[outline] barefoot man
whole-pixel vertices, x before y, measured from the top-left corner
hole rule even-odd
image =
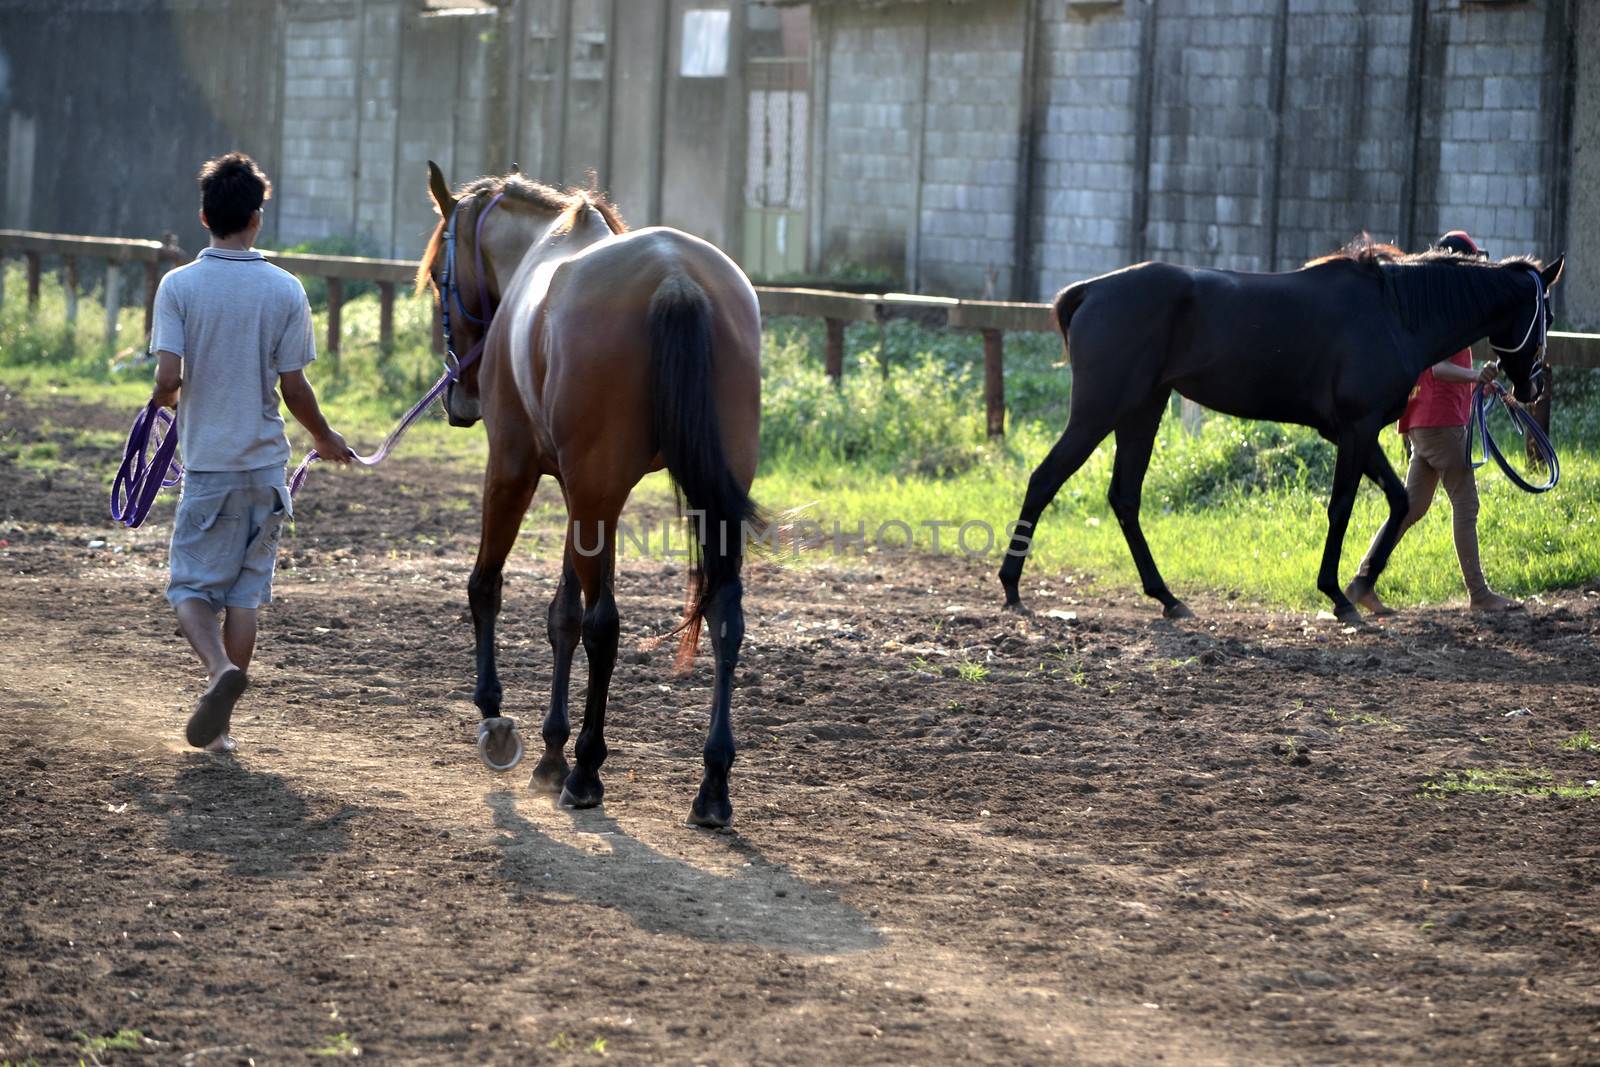
[[[199,173],[200,219],[212,238],[194,261],[166,274],[157,292],[151,349],[157,356],[153,401],[177,409],[180,454],[186,470],[171,537],[169,599],[183,632],[208,672],[209,682],[187,725],[188,744],[214,751],[233,750],[228,731],[233,708],[248,684],[247,671],[256,643],[258,610],[270,600],[279,534],[292,509],[284,472],[291,453],[279,407],[279,394],[323,458],[348,465],[351,454],[341,435],[330,428],[302,371],[315,357],[311,312],[301,283],[253,250],[271,185],[252,159],[236,152],[207,161]]]

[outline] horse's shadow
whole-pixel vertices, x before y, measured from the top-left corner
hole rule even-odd
[[[885,937],[860,912],[766,859],[754,847],[732,835],[712,839],[738,856],[742,865],[723,875],[661,853],[626,833],[603,809],[584,811],[561,810],[579,832],[600,836],[611,848],[596,853],[557,841],[517,812],[514,795],[498,791],[485,796],[496,827],[502,831],[500,874],[526,894],[552,893],[625,911],[640,928],[655,933],[670,933],[708,942],[753,944],[772,949],[820,954],[861,951],[883,945]]]
[[[345,825],[361,811],[348,803],[319,818],[306,798],[291,788],[282,776],[250,770],[230,758],[192,755],[175,777],[170,791],[137,790],[136,802],[143,810],[167,819],[169,840],[176,849],[216,853],[228,860],[230,873],[256,877],[300,874],[320,856],[345,852],[350,845]]]

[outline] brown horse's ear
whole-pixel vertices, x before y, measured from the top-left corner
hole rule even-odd
[[[450,190],[442,172],[435,162],[429,160],[427,165],[429,176],[429,189],[436,207],[442,217],[448,218],[455,207],[456,201]]]
[[[1558,281],[1562,273],[1564,265],[1565,253],[1559,254],[1554,262],[1539,272],[1542,283],[1547,292]]]

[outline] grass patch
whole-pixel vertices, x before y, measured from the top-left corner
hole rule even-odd
[[[970,660],[963,660],[956,664],[957,675],[963,681],[971,683],[982,683],[988,680],[991,672],[986,665]]]
[[[1562,742],[1561,746],[1562,750],[1596,753],[1600,753],[1600,738],[1596,738],[1589,729],[1585,728],[1572,737]]]
[[[115,1034],[104,1036],[91,1036],[81,1031],[73,1035],[91,1056],[106,1052],[117,1051],[140,1051],[144,1046],[145,1038],[141,1031],[134,1029],[119,1029]]]
[[[361,1056],[362,1050],[348,1032],[341,1032],[326,1037],[323,1047],[314,1050],[314,1055],[321,1057],[337,1058],[356,1057]]]
[[[1441,798],[1462,795],[1496,795],[1526,797],[1559,797],[1569,799],[1594,799],[1600,796],[1600,784],[1593,780],[1557,782],[1547,769],[1494,768],[1483,770],[1444,771],[1424,781],[1418,792],[1419,796]]]
[[[1404,732],[1404,727],[1385,716],[1380,716],[1362,712],[1350,713],[1342,713],[1333,708],[1328,708],[1326,714],[1331,722],[1336,725],[1336,731],[1341,733],[1349,726],[1377,726],[1392,732]]]

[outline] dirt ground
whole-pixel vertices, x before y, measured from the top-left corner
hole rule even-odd
[[[180,737],[198,675],[162,598],[171,493],[144,530],[113,532],[103,513],[106,460],[40,420],[37,396],[0,399],[0,1062],[290,1063],[355,1052],[382,1063],[1461,1063],[1600,1063],[1600,898],[1594,798],[1429,791],[1455,772],[1539,769],[1581,791],[1600,774],[1600,754],[1561,743],[1600,725],[1600,589],[1551,594],[1504,624],[1480,624],[1454,604],[1361,629],[1216,598],[1191,598],[1200,619],[1169,624],[1134,589],[1083,595],[1069,579],[1024,578],[1034,616],[1003,616],[990,566],[925,558],[752,565],[747,580],[748,641],[736,700],[735,833],[687,829],[709,699],[707,658],[688,680],[670,676],[670,649],[639,649],[676,616],[683,578],[672,563],[627,559],[617,581],[625,644],[613,690],[605,809],[573,813],[526,789],[528,767],[496,777],[477,762],[466,588],[478,498],[474,479],[411,452],[375,473],[317,473],[299,503],[230,758],[185,751]],[[544,613],[557,576],[551,554],[517,553],[510,568],[501,645],[508,706],[535,740],[549,682]],[[54,424],[121,431],[127,413],[56,405]],[[19,445],[54,439],[78,472],[17,465]],[[136,1029],[132,1052],[87,1042]]]

